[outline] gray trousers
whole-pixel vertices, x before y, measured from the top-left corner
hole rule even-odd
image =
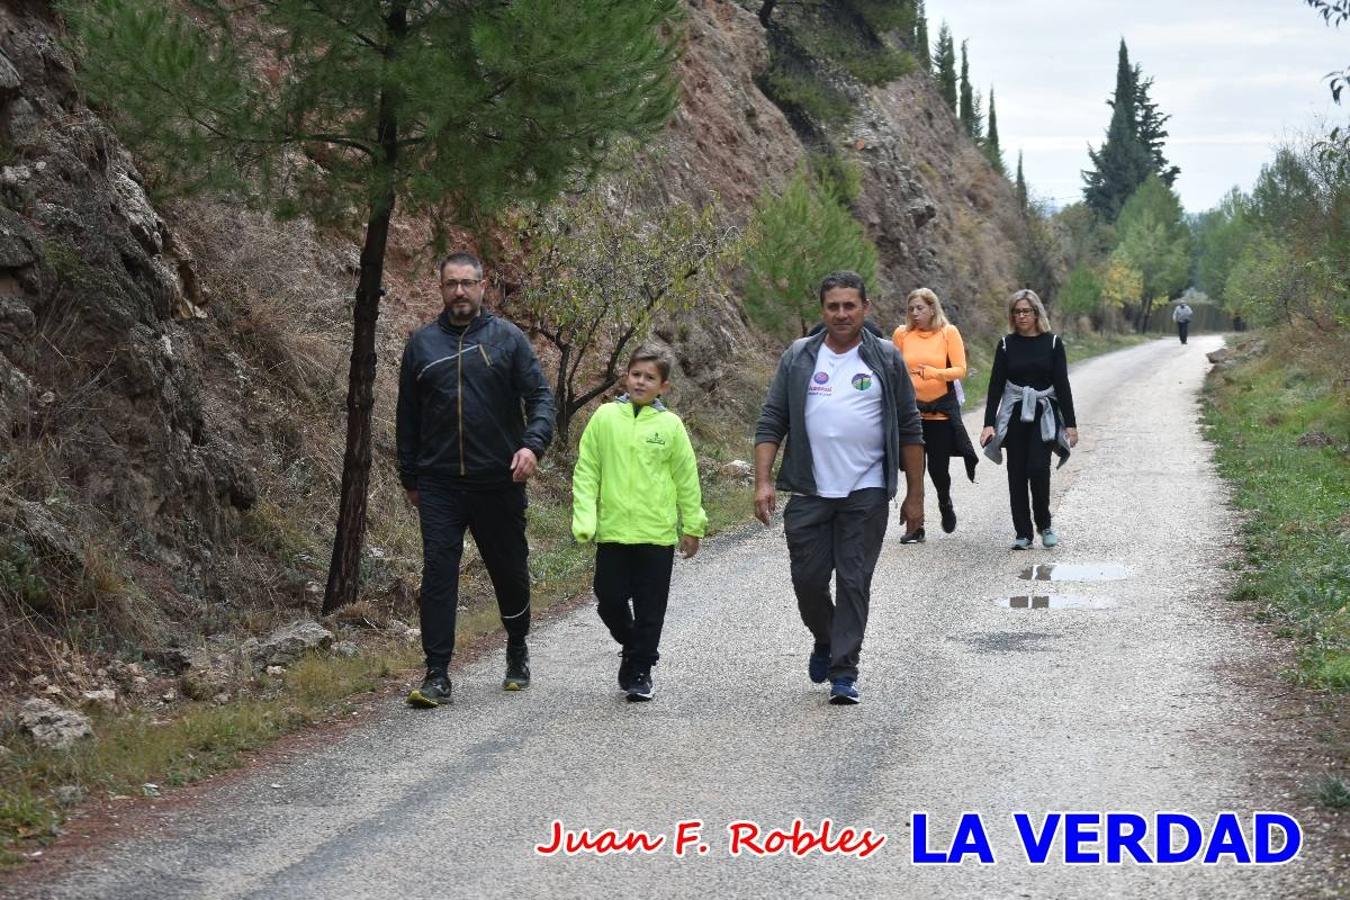
[[[870,585],[888,523],[886,491],[882,487],[856,490],[847,497],[835,499],[794,494],[784,510],[784,527],[789,549],[791,575],[801,618],[819,644],[831,647],[830,678],[857,678],[860,652],[869,613]],[[835,577],[837,597],[832,601],[830,589],[831,574]]]

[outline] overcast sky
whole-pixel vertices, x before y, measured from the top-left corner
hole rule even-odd
[[[1154,79],[1152,98],[1170,118],[1166,156],[1182,170],[1175,186],[1188,212],[1208,210],[1235,184],[1247,191],[1278,142],[1320,128],[1319,122],[1350,119],[1350,109],[1332,105],[1323,75],[1350,66],[1350,22],[1336,30],[1300,0],[925,0],[932,41],[946,19],[958,44],[967,39],[972,83],[987,96],[990,85],[995,86],[1000,142],[1011,172],[1020,148],[1024,153],[1024,172],[1034,194],[1061,205],[1081,199],[1081,171],[1088,167],[1087,147],[1102,144],[1111,111],[1105,102],[1114,89],[1118,42],[1124,36],[1132,60]]]

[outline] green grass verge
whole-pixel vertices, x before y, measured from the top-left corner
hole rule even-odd
[[[1212,373],[1206,388],[1209,402],[1205,418],[1209,438],[1215,443],[1220,473],[1234,485],[1234,499],[1247,515],[1244,530],[1246,561],[1234,599],[1257,602],[1262,616],[1279,624],[1282,633],[1299,641],[1296,681],[1337,691],[1350,690],[1350,461],[1344,447],[1350,440],[1350,393],[1343,367],[1350,341],[1279,333],[1264,339],[1281,347],[1278,354],[1257,353],[1244,358],[1237,366]],[[1308,435],[1327,435],[1329,447]]]

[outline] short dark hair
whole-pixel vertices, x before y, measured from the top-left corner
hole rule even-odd
[[[472,266],[475,270],[478,279],[483,279],[483,265],[481,260],[473,253],[466,251],[457,251],[443,258],[438,267],[438,278],[443,278],[445,267],[449,265],[466,266]]]
[[[669,354],[652,346],[644,344],[635,349],[630,356],[624,371],[631,369],[636,362],[651,362],[655,364],[663,381],[669,381],[673,363]]]
[[[828,291],[837,288],[854,289],[858,291],[861,299],[865,302],[867,301],[866,289],[864,280],[858,273],[846,270],[829,273],[822,281],[819,290],[819,297],[822,304]]]

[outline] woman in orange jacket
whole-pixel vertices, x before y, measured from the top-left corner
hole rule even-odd
[[[949,461],[952,456],[961,456],[965,460],[968,477],[973,481],[977,456],[961,421],[960,407],[953,382],[966,376],[967,368],[964,344],[958,329],[947,321],[938,296],[927,287],[912,291],[906,302],[906,324],[895,330],[892,340],[902,355],[916,392],[917,405],[921,415],[928,472],[938,495],[942,529],[947,533],[955,531],[957,519],[950,491]],[[924,540],[924,530],[920,528],[903,536],[900,543],[917,543]]]

